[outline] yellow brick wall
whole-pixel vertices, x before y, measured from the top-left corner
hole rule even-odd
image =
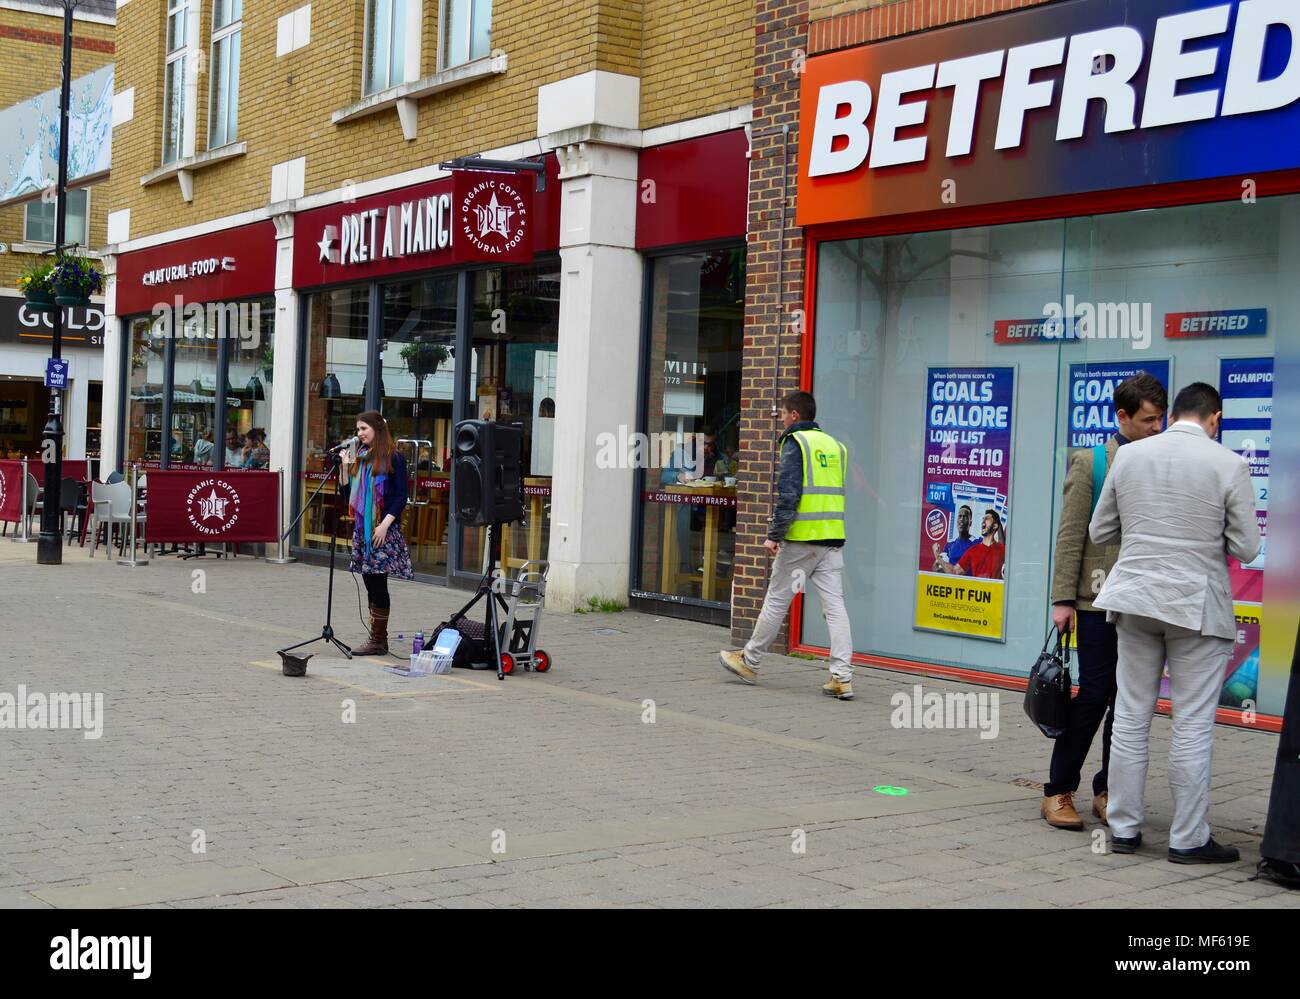
[[[704,0],[686,5],[678,0],[644,0],[641,123],[643,129],[697,117],[751,103],[753,91],[754,16],[755,0]]]
[[[809,14],[809,20],[814,21],[843,14],[868,10],[895,2],[897,0],[808,0]]]
[[[61,77],[61,58],[62,18],[0,7],[0,108],[6,108],[59,86]],[[90,194],[91,225],[90,246],[101,245],[106,237],[105,221],[107,210],[106,186],[98,183]],[[0,242],[11,245],[24,240],[25,208],[20,204],[0,209]],[[113,53],[73,46],[73,79],[86,75],[113,61]],[[0,285],[12,289],[19,274],[33,263],[32,255],[11,253],[0,254]],[[110,44],[114,37],[114,26],[77,20],[74,24],[74,40],[85,39]]]
[[[244,4],[238,140],[247,143],[247,155],[194,172],[194,202],[186,204],[174,179],[142,189],[139,179],[161,165],[164,3],[136,1],[118,11],[117,89],[135,88],[135,118],[115,130],[111,210],[129,208],[131,238],[259,208],[268,204],[273,165],[305,155],[307,195],[422,166],[451,157],[535,138],[538,87],[594,69],[642,76],[642,127],[648,127],[748,104],[752,92],[753,0],[706,0],[695,6],[652,0],[495,0],[491,44],[508,55],[508,71],[419,101],[418,138],[405,142],[395,108],[341,126],[330,123],[331,113],[360,100],[363,22],[361,0],[314,0],[310,44],[286,56],[275,57],[277,18],[300,6],[303,0],[270,0]],[[421,75],[436,72],[439,3],[424,0]],[[206,106],[210,77],[205,71],[199,78],[198,151],[206,149]],[[203,0],[203,52],[207,51],[212,0]]]

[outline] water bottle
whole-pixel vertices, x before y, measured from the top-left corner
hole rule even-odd
[[[410,673],[418,676],[421,670],[419,659],[420,654],[423,650],[424,638],[422,630],[417,632],[412,642],[412,650],[410,660]]]

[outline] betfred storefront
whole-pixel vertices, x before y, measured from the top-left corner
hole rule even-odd
[[[1230,565],[1239,630],[1221,698],[1220,720],[1274,725],[1282,709],[1296,628],[1297,446],[1284,435],[1272,447],[1271,428],[1300,413],[1300,393],[1287,375],[1300,346],[1300,77],[1300,8],[1284,1],[1073,0],[810,57],[800,82],[797,224],[804,228],[804,285],[801,383],[818,397],[820,423],[850,448],[845,589],[859,661],[1019,686],[1048,629],[1050,580],[1064,466],[1070,450],[1104,441],[1115,428],[1111,397],[1118,382],[1142,369],[1158,376],[1171,391],[1196,380],[1216,385],[1225,399],[1222,441],[1250,462],[1267,554],[1248,566]],[[990,513],[1000,525],[1005,557],[981,578],[952,577],[942,565]],[[829,639],[815,596],[807,596],[792,617],[794,647],[822,650]]]

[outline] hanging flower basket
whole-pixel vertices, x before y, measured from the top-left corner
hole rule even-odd
[[[52,264],[47,260],[41,260],[19,276],[16,286],[23,294],[30,309],[43,312],[53,312],[57,307],[54,303],[54,293],[51,283]]]
[[[50,276],[50,280],[54,293],[54,300],[59,306],[72,307],[89,305],[91,295],[98,293],[103,287],[102,275],[96,266],[87,258],[69,255],[59,255]]]

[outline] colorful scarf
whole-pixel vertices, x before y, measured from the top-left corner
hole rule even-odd
[[[356,519],[363,531],[365,558],[370,558],[375,523],[380,517],[385,489],[386,474],[375,474],[369,451],[365,449],[358,454],[358,474],[353,489],[350,505]]]

